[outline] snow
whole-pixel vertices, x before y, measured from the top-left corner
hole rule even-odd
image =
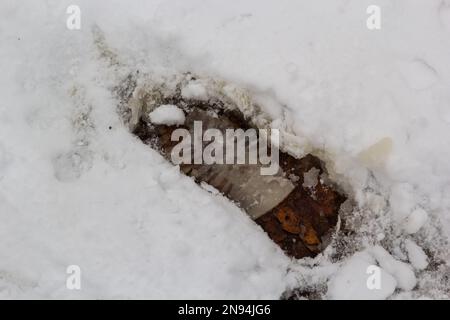
[[[313,188],[317,185],[318,181],[318,178],[320,170],[316,168],[311,168],[309,171],[304,173],[304,181],[302,185],[305,188]]]
[[[0,137],[0,294],[1,298],[215,298],[276,299],[291,288],[316,288],[321,296],[333,298],[357,298],[448,297],[448,268],[450,252],[446,241],[450,233],[450,110],[450,63],[450,2],[440,0],[377,1],[382,10],[382,29],[370,32],[365,25],[367,6],[373,3],[365,0],[312,1],[240,1],[238,6],[222,0],[78,1],[82,16],[81,30],[67,30],[65,20],[68,1],[2,1],[0,5],[1,68]],[[138,85],[163,79],[170,88],[172,78],[192,71],[196,76],[179,92],[186,98],[204,99],[214,95],[231,98],[257,123],[281,128],[284,148],[296,156],[315,151],[326,163],[331,177],[351,196],[354,209],[342,213],[351,236],[336,235],[324,254],[312,260],[292,261],[241,211],[219,195],[207,192],[132,135],[116,111],[119,102],[113,91],[128,74],[139,71]],[[384,284],[381,291],[367,291],[365,267],[374,264],[381,266]],[[65,287],[67,265],[78,264],[82,271],[82,290],[73,292]],[[398,256],[396,248],[404,244],[410,266]],[[94,25],[105,35],[104,43],[95,37]],[[259,111],[247,108],[249,99],[258,103]],[[207,86],[211,81],[222,90],[218,93]]]
[[[407,234],[414,234],[418,232],[422,226],[424,226],[428,219],[428,215],[427,212],[420,208],[417,208],[406,218],[403,224],[403,228]]]
[[[380,284],[379,288],[371,288],[367,284],[370,274],[367,272],[371,266],[377,266],[374,259],[368,252],[358,252],[346,261],[343,266],[339,269],[330,281],[328,285],[328,298],[336,300],[378,300],[385,299],[392,295],[396,287],[397,283],[396,279],[380,267]]]
[[[399,66],[400,73],[401,73],[409,87],[418,90],[423,90],[428,88],[434,85],[437,81],[437,71],[435,70],[422,59],[416,59],[414,60],[400,63]]]
[[[380,266],[393,276],[396,279],[398,287],[403,290],[408,291],[412,290],[415,286],[417,282],[415,275],[411,267],[407,264],[403,262],[397,260],[391,255],[381,246],[377,245],[370,249],[370,251],[374,258],[376,259]]]
[[[413,186],[408,183],[400,183],[392,185],[390,192],[390,203],[394,219],[397,224],[401,227],[401,225],[404,221],[411,213],[413,209],[415,196],[414,195]]]
[[[190,81],[187,85],[182,88],[181,94],[183,98],[188,99],[207,100],[207,92],[203,84],[198,81]]]
[[[181,109],[174,105],[162,105],[153,110],[149,115],[150,121],[155,124],[174,125],[180,125],[184,124],[185,120],[185,114]]]
[[[424,270],[428,265],[428,258],[421,247],[416,244],[413,240],[409,239],[405,239],[404,244],[406,252],[407,252],[408,258],[411,264],[415,269],[420,270]]]

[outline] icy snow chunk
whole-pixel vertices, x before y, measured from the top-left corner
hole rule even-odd
[[[404,290],[408,291],[412,290],[415,286],[417,282],[415,275],[411,267],[407,264],[403,262],[397,260],[393,257],[381,246],[378,245],[371,248],[371,253],[378,262],[381,267],[394,276],[397,281],[398,287]]]
[[[414,268],[418,270],[422,270],[426,268],[428,265],[428,258],[424,251],[413,241],[409,239],[404,240],[404,245],[407,252],[408,258],[411,264]]]
[[[318,182],[318,178],[320,170],[316,168],[312,167],[309,171],[304,173],[303,175],[304,177],[304,181],[302,185],[305,188],[315,188]]]
[[[373,288],[368,285],[372,274],[370,269],[375,267],[375,259],[366,252],[361,252],[355,254],[348,260],[341,267],[329,282],[328,285],[328,296],[332,299],[350,299],[354,300],[358,299],[369,300],[385,299],[393,293],[397,284],[396,279],[382,268],[379,268],[380,283],[379,287]]]
[[[184,124],[185,120],[185,114],[181,109],[174,105],[161,105],[149,114],[150,120],[153,124],[172,125],[180,125]]]
[[[182,97],[186,99],[190,99],[207,100],[208,98],[207,92],[206,89],[203,84],[197,81],[190,81],[186,86],[182,88],[181,93]]]
[[[406,183],[399,183],[392,186],[389,200],[393,215],[394,221],[398,224],[402,223],[404,219],[406,219],[414,208],[415,202],[414,197],[413,188],[410,184]]]
[[[428,219],[428,215],[426,211],[420,208],[417,208],[405,219],[402,225],[403,230],[408,234],[413,234],[418,232],[421,227],[425,224]]]
[[[394,221],[395,221],[401,230],[408,234],[412,234],[418,232],[420,228],[424,225],[428,218],[427,212],[420,208],[414,209],[416,202],[413,187],[407,183],[400,183],[395,185],[391,188],[390,203]]]

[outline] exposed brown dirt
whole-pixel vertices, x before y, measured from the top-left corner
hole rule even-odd
[[[295,182],[296,186],[293,192],[283,201],[279,205],[263,216],[256,220],[269,235],[288,255],[296,258],[300,258],[308,256],[313,257],[322,251],[326,245],[326,237],[331,230],[336,226],[340,205],[347,199],[344,195],[340,193],[332,186],[326,185],[319,179],[315,188],[305,188],[302,186],[304,173],[308,172],[311,168],[317,168],[323,173],[323,165],[320,159],[310,154],[300,159],[296,159],[288,154],[280,153],[280,165],[286,173],[293,174],[300,179]]]

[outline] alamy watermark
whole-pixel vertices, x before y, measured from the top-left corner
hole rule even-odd
[[[70,30],[81,30],[81,10],[79,6],[73,4],[66,7],[66,14],[70,15],[66,18],[66,27]],[[366,27],[370,30],[381,30],[381,10],[380,6],[371,4],[366,9],[366,13],[369,15],[366,21]]]
[[[170,140],[180,142],[171,150],[171,161],[175,164],[204,164],[208,165],[217,164],[261,164],[260,175],[273,175],[277,173],[279,169],[279,151],[280,135],[278,129],[248,129],[245,131],[242,129],[230,129],[222,130],[210,128],[203,131],[202,121],[194,121],[194,129],[192,135],[189,130],[182,128],[178,128],[173,131]]]
[[[369,290],[380,290],[381,288],[381,268],[375,265],[369,265],[366,270],[366,274],[368,274],[369,275],[366,281],[366,285]]]
[[[81,268],[77,265],[69,265],[66,270],[66,272],[68,275],[66,281],[66,288],[70,290],[81,290]]]
[[[381,29],[381,9],[379,6],[375,5],[371,5],[367,7],[366,12],[369,16],[366,21],[366,25],[369,30],[377,30]]]
[[[67,18],[66,23],[66,27],[70,30],[80,30],[81,28],[81,11],[79,6],[77,5],[71,5],[67,7],[66,12],[69,16]]]

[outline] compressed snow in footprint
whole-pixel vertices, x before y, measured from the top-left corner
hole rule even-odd
[[[149,114],[150,119],[152,123],[162,125],[180,125],[184,124],[185,120],[185,114],[181,109],[174,105],[161,105]]]

